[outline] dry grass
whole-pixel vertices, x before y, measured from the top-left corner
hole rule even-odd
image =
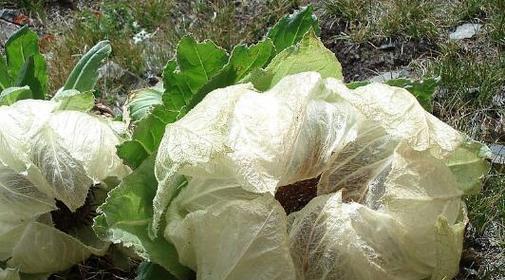
[[[185,1],[158,0],[128,1],[124,0],[116,1],[106,0],[96,10],[87,8],[75,14],[70,20],[66,19],[62,22],[55,22],[48,28],[57,34],[55,40],[48,46],[47,50],[53,59],[49,59],[51,70],[51,89],[54,90],[63,84],[79,55],[99,41],[105,39],[110,40],[114,51],[111,59],[133,73],[145,78],[150,75],[159,75],[168,59],[173,56],[173,52],[180,37],[185,34],[191,33],[199,40],[210,39],[227,49],[240,42],[250,43],[255,41],[265,33],[265,29],[296,6],[296,0],[251,1],[243,3],[223,0]],[[149,34],[149,39],[135,44],[133,37],[143,31]]]

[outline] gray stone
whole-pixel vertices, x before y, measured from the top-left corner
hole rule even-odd
[[[19,26],[14,24],[0,19],[0,46],[4,47],[8,39],[13,33],[19,29]]]
[[[465,23],[457,27],[455,31],[449,34],[449,39],[454,40],[460,40],[464,39],[471,38],[481,31],[482,24]]]
[[[109,61],[99,68],[98,70],[99,76],[98,74],[98,79],[106,78],[111,79],[120,79],[124,74],[126,70],[122,68],[119,64],[115,63],[116,62]]]
[[[494,163],[499,164],[505,164],[505,147],[504,145],[494,144],[488,144],[488,146],[490,149],[492,153],[490,160]]]
[[[504,107],[505,109],[505,86],[503,86],[499,92],[497,94],[493,96],[492,100],[492,104],[500,108],[500,107]]]
[[[401,69],[397,70],[379,73],[378,75],[374,76],[369,79],[370,82],[379,82],[379,83],[394,79],[403,78],[409,78],[410,74],[408,70],[406,69]]]
[[[125,69],[118,64],[112,61],[109,61],[99,68],[98,72],[99,74],[98,78],[100,79],[104,78],[114,80],[121,81],[124,86],[130,87],[134,87],[138,84],[144,82],[141,78],[135,74]]]
[[[10,9],[0,9],[0,19],[13,23],[15,22],[16,17],[20,16],[21,14],[18,10]]]

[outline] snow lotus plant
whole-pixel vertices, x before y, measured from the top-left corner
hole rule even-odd
[[[101,42],[87,53],[77,65],[64,86],[51,100],[34,100],[30,94],[22,95],[15,93],[21,91],[31,93],[32,89],[28,86],[17,88],[6,88],[0,97],[0,154],[0,269],[0,279],[24,279],[24,277],[43,277],[55,272],[63,270],[84,260],[92,254],[103,255],[109,244],[98,239],[90,227],[92,221],[93,203],[98,203],[108,188],[115,186],[115,181],[127,175],[130,171],[116,154],[116,147],[121,141],[117,124],[88,112],[94,105],[92,90],[96,82],[98,65],[110,52],[110,45],[106,42]]]
[[[418,279],[451,277],[457,274],[466,218],[462,195],[475,190],[477,178],[468,178],[467,170],[485,169],[478,156],[479,145],[468,143],[465,137],[423,110],[414,97],[403,89],[376,83],[350,91],[340,80],[332,78],[323,79],[319,73],[307,72],[285,77],[270,90],[260,93],[248,83],[213,91],[184,118],[168,126],[158,152],[155,169],[159,185],[157,195],[154,200],[155,218],[169,205],[165,218],[164,237],[176,246],[181,263],[196,270],[199,279]],[[303,208],[292,207],[293,200],[307,199],[311,201]],[[178,182],[187,177],[187,185],[180,190]]]
[[[134,129],[131,139],[119,147],[119,154],[134,170],[119,186],[110,192],[95,221],[94,229],[101,238],[129,247],[141,257],[165,269],[169,279],[229,280],[234,279],[294,280],[351,279],[449,279],[457,274],[467,216],[462,196],[479,191],[481,177],[487,172],[486,147],[472,141],[426,111],[430,93],[423,90],[432,84],[423,82],[394,81],[389,84],[403,85],[407,89],[379,83],[344,84],[340,64],[332,53],[324,47],[318,37],[317,21],[309,7],[283,19],[269,31],[264,40],[250,47],[239,45],[229,54],[209,41],[198,43],[190,37],[184,37],[178,47],[176,58],[168,63],[164,75],[164,86],[136,92],[126,106],[126,115]]]

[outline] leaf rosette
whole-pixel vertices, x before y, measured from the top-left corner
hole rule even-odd
[[[344,84],[340,62],[318,39],[317,21],[309,7],[281,20],[259,44],[250,47],[238,46],[229,55],[209,42],[199,43],[186,37],[181,43],[175,59],[166,65],[163,91],[155,89],[137,93],[127,106],[134,129],[132,139],[119,148],[120,156],[135,169],[109,196],[95,222],[95,231],[104,239],[129,246],[146,260],[158,264],[179,279],[198,279],[308,279],[448,279],[457,274],[467,216],[462,196],[479,191],[481,178],[487,173],[486,147],[469,139],[428,112],[435,82],[391,81],[391,85],[375,83]],[[214,58],[197,59],[202,48]]]

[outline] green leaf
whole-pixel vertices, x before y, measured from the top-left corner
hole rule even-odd
[[[298,43],[309,30],[313,29],[318,36],[320,31],[318,20],[313,13],[313,9],[310,5],[290,15],[284,17],[271,28],[267,34],[268,38],[272,39],[276,49],[276,52],[279,53],[289,47]]]
[[[70,110],[86,112],[91,110],[94,106],[94,96],[91,91],[85,92],[80,92],[76,90],[62,90],[57,92],[55,96],[51,100],[59,103],[57,109],[60,110]]]
[[[270,60],[275,53],[275,49],[271,40],[269,38],[249,47],[242,45],[235,46],[231,54],[228,64],[210,81],[202,88],[209,88],[203,91],[207,93],[212,89],[220,88],[235,84],[244,78],[251,72],[267,65]]]
[[[5,49],[7,60],[7,67],[9,76],[13,78],[16,77],[16,86],[22,86],[29,85],[33,93],[33,97],[37,99],[43,99],[47,90],[47,81],[48,81],[46,65],[44,58],[39,51],[37,34],[29,29],[28,26],[24,26],[11,36],[5,45]]]
[[[35,54],[37,55],[30,56],[25,63],[18,74],[16,82],[16,86],[20,87],[25,86],[29,86],[32,91],[34,99],[44,99],[47,85],[47,79],[45,62],[43,56],[39,54]]]
[[[151,239],[149,235],[149,229],[153,215],[153,209],[152,204],[157,188],[157,182],[154,173],[154,155],[145,160],[132,174],[124,178],[120,185],[109,193],[106,201],[98,210],[101,214],[95,218],[94,230],[100,238],[116,243],[122,243],[124,246],[132,248],[137,254],[145,259],[160,265],[165,269],[169,271],[179,279],[187,279],[192,273],[189,269],[179,264],[177,253],[173,245],[169,243],[162,237]]]
[[[142,262],[139,266],[137,272],[138,274],[135,280],[161,280],[159,279],[168,280],[177,280],[177,278],[157,264],[150,262]]]
[[[173,122],[177,119],[179,112],[170,110],[164,104],[154,107],[150,115],[138,122],[133,133],[132,140],[123,142],[122,144],[117,147],[118,156],[123,159],[126,164],[133,168],[138,167],[147,157],[155,152],[164,134],[166,124]]]
[[[3,57],[1,55],[0,58],[0,92],[5,89],[11,86],[12,82],[10,76],[9,77],[7,66],[5,61]]]
[[[3,105],[10,105],[14,103],[19,100],[28,99],[32,98],[32,93],[29,87],[27,86],[23,86],[25,87],[11,87],[6,89],[1,92],[0,97],[0,106]]]
[[[65,84],[63,88],[64,90],[73,89],[83,92],[92,91],[94,88],[98,78],[98,70],[101,65],[103,60],[107,58],[110,54],[112,50],[110,43],[107,41],[102,41],[97,44],[84,55],[79,61],[72,71]]]
[[[164,132],[166,124],[173,122],[184,115],[190,109],[194,96],[198,94],[202,87],[208,82],[227,64],[228,58],[227,52],[210,41],[199,43],[189,36],[184,36],[178,45],[176,59],[168,62],[163,74],[164,78],[165,93],[162,98],[163,104],[154,107],[150,115],[139,121],[133,133],[132,140],[124,143],[118,147],[118,154],[126,163],[132,167],[138,167],[146,157],[152,154],[158,147]]]
[[[431,112],[433,111],[432,104],[433,96],[438,85],[438,79],[429,78],[429,79],[420,80],[398,79],[394,79],[383,82],[389,85],[403,88],[407,90],[416,97],[418,101],[426,111]],[[369,84],[371,83],[368,81],[357,81],[346,84],[346,86],[351,89],[355,89]]]
[[[229,64],[233,70],[234,74],[233,76],[234,78],[233,82],[229,83],[228,85],[234,84],[243,78],[254,69],[261,68],[265,66],[270,60],[274,53],[274,47],[273,43],[269,38],[250,47],[239,45],[234,48],[232,52]]]
[[[350,89],[355,89],[370,84],[370,82],[368,81],[356,81],[348,83],[345,85]]]
[[[253,72],[243,80],[252,82],[256,88],[263,91],[271,88],[284,77],[293,74],[311,71],[318,72],[323,78],[332,77],[338,79],[343,79],[342,72],[342,68],[334,53],[327,49],[322,43],[314,31],[309,31],[297,45],[288,48],[283,51],[274,58],[264,71],[259,69]]]
[[[232,51],[228,64],[196,94],[187,108],[191,109],[195,106],[210,92],[215,89],[222,88],[238,83],[251,72],[259,69],[267,65],[275,51],[272,41],[270,39],[266,39],[255,45],[249,47],[242,45],[236,46]]]
[[[181,83],[190,88],[192,93],[196,92],[220,70],[228,61],[228,56],[224,50],[216,45],[211,41],[205,41],[201,43],[196,42],[191,36],[184,36],[178,44],[177,53],[177,63],[181,73],[185,79],[182,81],[177,78],[175,83],[170,80],[166,81],[180,73],[176,72],[171,72],[175,75],[164,76],[166,92],[172,92],[170,86],[181,87]]]
[[[479,193],[482,183],[482,181],[490,170],[490,163],[484,160],[488,152],[488,148],[480,143],[472,141],[461,144],[448,159],[446,164],[451,170],[458,183],[459,188],[467,195]]]
[[[126,105],[128,116],[131,120],[131,121],[136,122],[148,116],[150,112],[154,106],[162,104],[162,96],[165,89],[153,87],[151,88],[147,88],[134,91],[128,98]]]

